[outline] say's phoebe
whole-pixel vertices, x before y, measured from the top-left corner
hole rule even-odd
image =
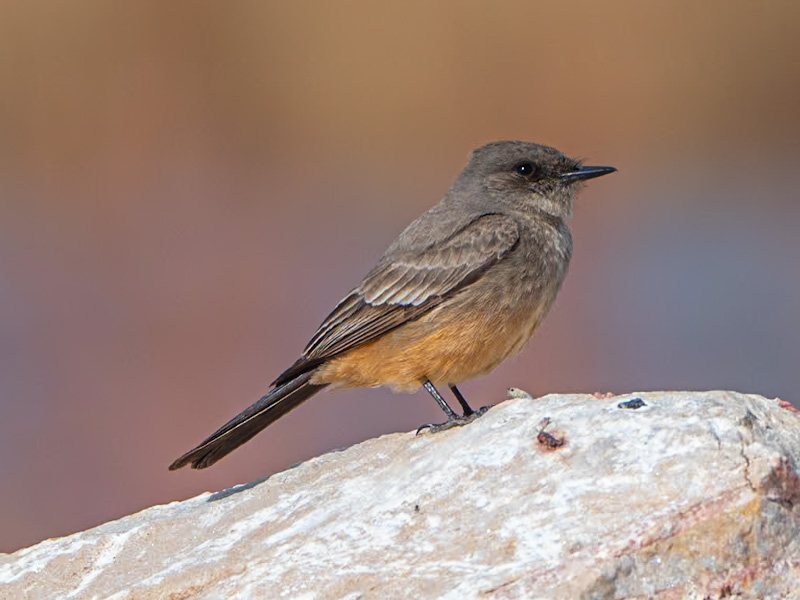
[[[507,357],[521,349],[547,313],[565,277],[572,252],[572,238],[564,219],[571,216],[573,199],[583,181],[617,171],[609,166],[586,166],[551,147],[518,141],[499,141],[478,148],[442,200],[408,226],[391,245],[359,285],[346,296],[320,326],[297,361],[274,380],[272,390],[170,465],[171,471],[189,464],[198,470],[210,466],[328,385],[343,387],[389,386],[397,391],[412,391],[424,386],[448,417],[443,424],[422,426],[435,432],[471,422],[486,410],[473,411],[455,385],[488,372]],[[433,384],[447,384],[464,411],[462,416],[454,412]]]

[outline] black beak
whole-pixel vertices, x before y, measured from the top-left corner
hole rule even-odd
[[[616,168],[609,166],[580,166],[577,170],[560,175],[560,180],[565,183],[572,183],[578,181],[583,181],[609,174],[617,171]]]

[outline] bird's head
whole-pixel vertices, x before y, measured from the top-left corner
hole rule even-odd
[[[456,181],[454,188],[465,191],[474,198],[480,196],[491,198],[492,205],[498,202],[501,206],[525,211],[538,210],[560,218],[572,216],[572,200],[584,181],[617,171],[613,166],[585,166],[578,160],[569,157],[552,147],[533,143],[514,141],[500,141],[484,145],[473,151],[470,162]]]

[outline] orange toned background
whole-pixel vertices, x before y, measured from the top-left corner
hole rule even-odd
[[[490,375],[462,387],[474,405],[499,400],[511,384],[534,393],[727,388],[796,400],[800,379],[800,204],[797,197],[800,150],[800,4],[793,0],[758,3],[741,1],[405,2],[3,2],[0,16],[0,551],[9,551],[162,503],[254,479],[330,449],[441,418],[428,395],[396,396],[379,389],[319,395],[213,469],[168,473],[166,465],[264,392],[272,379],[297,356],[319,322],[404,226],[441,196],[475,145],[509,137],[547,143],[592,162],[617,166],[620,173],[592,182],[579,198],[574,219],[575,255],[570,275],[553,312],[528,349]]]

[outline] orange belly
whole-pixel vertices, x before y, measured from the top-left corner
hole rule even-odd
[[[434,383],[454,384],[485,374],[511,354],[517,352],[531,336],[544,314],[540,311],[528,309],[511,313],[496,308],[492,310],[443,305],[415,321],[407,323],[376,340],[346,352],[321,365],[312,379],[312,383],[335,383],[342,387],[365,387],[388,386],[398,391],[415,391],[427,378]]]

